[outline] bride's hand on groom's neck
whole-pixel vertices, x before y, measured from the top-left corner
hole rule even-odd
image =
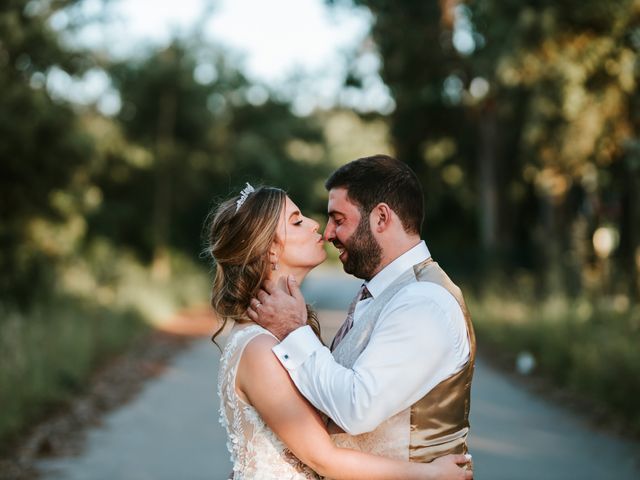
[[[307,324],[307,312],[305,300],[293,275],[279,277],[277,282],[266,280],[256,298],[251,299],[247,314],[251,319],[272,333],[280,340],[284,339],[290,332]]]

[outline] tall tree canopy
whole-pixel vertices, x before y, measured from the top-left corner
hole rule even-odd
[[[423,2],[394,2],[383,0],[354,0],[354,4],[369,7],[375,18],[371,33],[382,61],[381,76],[390,89],[397,106],[390,118],[393,140],[399,157],[414,167],[424,181],[428,200],[426,231],[444,253],[459,259],[486,258],[491,265],[536,270],[545,287],[573,292],[599,288],[608,279],[606,260],[612,254],[621,285],[628,285],[637,296],[640,247],[638,127],[638,65],[640,5],[632,0],[564,2],[515,0],[501,2],[490,0]],[[602,249],[602,242],[613,244],[608,252]],[[474,243],[482,245],[482,253],[472,248]]]

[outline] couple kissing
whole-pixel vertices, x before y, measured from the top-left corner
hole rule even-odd
[[[461,291],[434,260],[420,235],[424,214],[423,191],[414,172],[402,162],[383,154],[354,160],[335,171],[325,183],[328,194],[328,220],[323,235],[317,222],[305,216],[282,189],[271,187],[248,187],[215,208],[208,229],[208,249],[215,266],[211,303],[223,325],[214,335],[214,340],[228,322],[233,324],[222,354],[218,382],[221,422],[227,432],[234,479],[409,479],[460,480],[474,477],[467,449],[471,384],[475,360],[475,335]],[[329,349],[320,341],[318,315],[307,305],[299,288],[307,274],[326,259],[325,240],[338,248],[344,271],[364,281]]]

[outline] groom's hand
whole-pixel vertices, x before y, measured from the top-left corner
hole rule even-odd
[[[264,282],[263,287],[258,293],[256,298],[251,299],[247,314],[251,319],[275,335],[280,341],[294,330],[307,324],[307,312],[304,298],[294,277],[291,275],[278,279],[278,284],[268,280]]]

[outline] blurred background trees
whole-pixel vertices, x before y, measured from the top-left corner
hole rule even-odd
[[[196,259],[202,246],[200,234],[203,222],[215,196],[226,196],[242,186],[244,180],[263,181],[286,187],[305,206],[313,204],[318,210],[320,201],[313,188],[330,169],[326,162],[321,125],[315,119],[295,117],[288,101],[273,96],[264,85],[252,85],[215,45],[206,44],[196,33],[186,38],[176,38],[170,46],[138,52],[125,60],[114,60],[69,46],[51,26],[51,18],[62,10],[70,12],[71,21],[80,22],[86,19],[73,17],[73,7],[81,2],[13,1],[4,5],[0,18],[2,34],[0,52],[2,92],[0,114],[2,173],[2,299],[26,306],[36,293],[54,289],[56,266],[67,258],[76,256],[97,237],[134,253],[140,261],[150,265],[155,277],[165,280],[170,275],[168,256],[172,248]],[[77,105],[52,85],[61,77],[71,90],[87,71],[106,73],[118,94],[121,105],[115,115],[106,115],[95,105]]]
[[[396,101],[396,109],[389,117],[391,136],[398,156],[413,166],[423,180],[428,199],[425,234],[438,245],[437,251],[468,272],[470,268],[514,273],[522,269],[533,274],[542,293],[619,292],[638,300],[638,269],[640,264],[638,123],[637,95],[640,5],[632,0],[604,2],[489,1],[400,2],[356,0],[374,12],[372,35],[382,61],[381,75]]]
[[[80,127],[78,118],[70,107],[55,101],[46,91],[46,73],[54,69],[63,69],[75,74],[85,69],[85,59],[82,53],[69,52],[62,48],[56,36],[46,24],[47,16],[25,10],[25,2],[14,1],[5,3],[0,11],[0,29],[2,36],[0,47],[0,137],[2,220],[0,227],[0,260],[2,296],[23,305],[28,303],[35,292],[45,293],[55,282],[51,266],[61,256],[73,249],[75,240],[83,227],[79,211],[82,207],[78,197],[81,192],[83,180],[75,174],[84,168],[91,153],[91,140]]]
[[[296,115],[291,91],[284,93],[249,80],[229,52],[203,37],[201,24],[164,46],[132,49],[128,57],[115,58],[68,41],[77,27],[102,20],[82,15],[84,0],[6,0],[0,7],[0,294],[2,345],[4,370],[0,369],[0,403],[19,409],[20,397],[9,398],[1,385],[13,385],[17,378],[50,376],[52,383],[81,384],[85,372],[43,356],[38,376],[22,353],[58,328],[89,332],[87,316],[69,313],[96,308],[117,327],[111,334],[114,350],[125,343],[133,311],[149,316],[165,314],[179,304],[207,301],[206,265],[200,259],[204,217],[215,201],[240,190],[246,181],[284,186],[302,208],[321,219],[325,209],[324,178],[333,168],[355,158],[380,152],[391,153],[412,166],[424,184],[428,209],[423,233],[436,258],[477,294],[480,333],[505,348],[529,349],[554,372],[563,367],[559,380],[603,396],[619,378],[603,370],[595,387],[589,371],[567,367],[605,356],[619,365],[639,364],[633,345],[640,333],[640,177],[639,96],[640,5],[636,0],[586,1],[506,0],[440,1],[334,0],[326,4],[368,8],[372,14],[371,33],[353,55],[343,93],[354,94],[380,75],[394,106],[381,112],[360,110],[339,96],[333,106]],[[106,98],[87,103],[75,101],[74,93],[89,77],[106,79],[112,90]],[[100,340],[86,332],[86,343],[70,335],[54,352],[86,349],[78,363],[96,361]],[[618,404],[627,406],[640,392],[618,391]],[[583,347],[604,335],[612,337],[608,347]],[[379,71],[361,71],[361,60],[379,61]],[[520,306],[505,310],[505,296]],[[517,330],[528,318],[531,329]],[[584,349],[569,347],[578,338]],[[65,24],[60,28],[59,13],[65,12]],[[503,301],[489,301],[497,291]]]
[[[292,113],[290,101],[279,97],[264,86],[250,83],[221,49],[204,40],[197,30],[176,38],[167,46],[136,49],[129,58],[115,59],[73,44],[66,35],[87,21],[80,8],[82,1],[10,1],[0,7],[0,193],[2,200],[2,222],[0,226],[0,345],[2,352],[0,372],[0,443],[83,386],[94,365],[130,344],[146,322],[160,322],[180,306],[207,303],[209,260],[202,260],[203,224],[214,202],[241,190],[245,181],[277,185],[288,189],[304,209],[322,210],[324,200],[317,194],[332,165],[327,160],[321,123],[313,117],[300,118]],[[107,78],[116,94],[108,113],[99,102],[75,102],[74,95],[89,76]],[[62,11],[68,24],[64,30],[52,27]]]

